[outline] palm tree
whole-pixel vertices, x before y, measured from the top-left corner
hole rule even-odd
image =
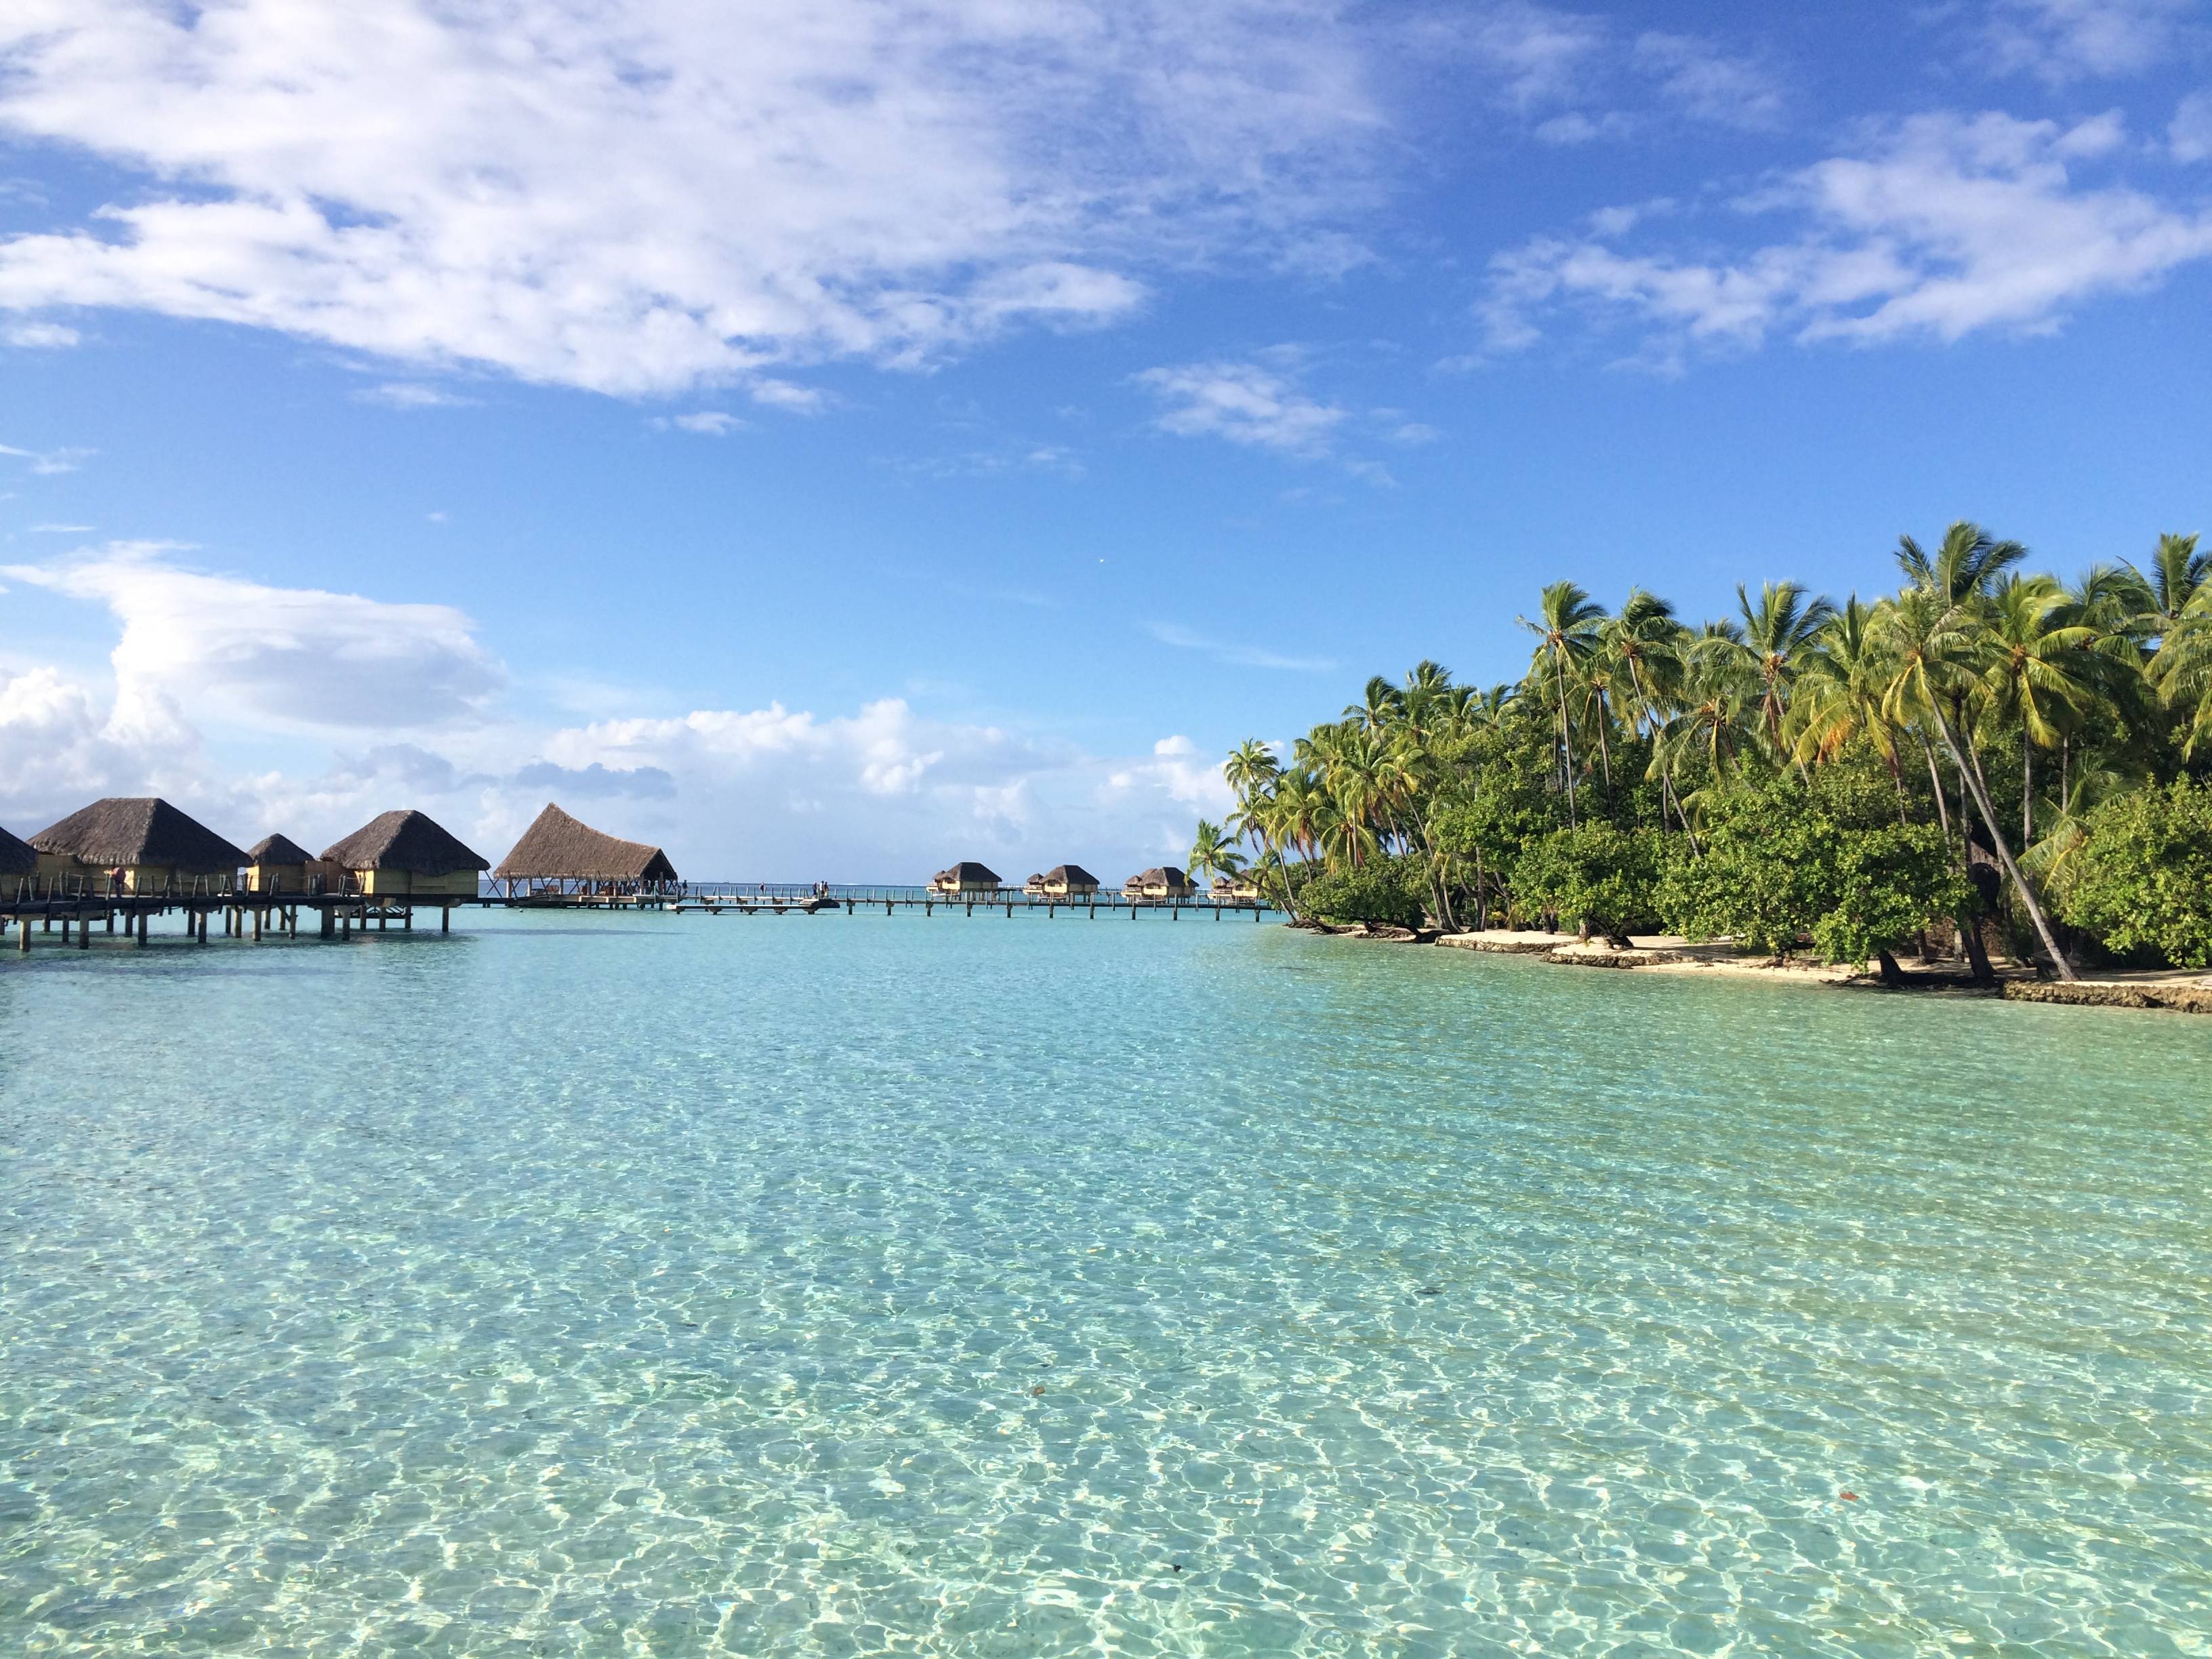
[[[1759,714],[1767,741],[1778,752],[1782,746],[1782,729],[1790,695],[1803,653],[1835,613],[1832,605],[1824,598],[1809,598],[1799,583],[1788,581],[1763,583],[1760,599],[1754,605],[1743,585],[1737,587],[1742,636],[1732,646],[1759,674]]]
[[[2016,541],[1994,539],[1980,526],[1965,520],[1950,524],[1934,554],[1926,553],[1911,536],[1901,536],[1894,556],[1911,586],[1952,604],[1985,595],[2002,574],[2027,556],[2026,546]]]
[[[2051,926],[2032,884],[2015,860],[1998,821],[1979,769],[1954,723],[1954,714],[1978,688],[1993,657],[1990,631],[1976,599],[1984,589],[1979,583],[1967,589],[1967,597],[1951,598],[1936,586],[1910,587],[1883,610],[1884,631],[1893,658],[1893,676],[1885,693],[1883,713],[1900,726],[1915,720],[1932,724],[1972,799],[1998,856],[2058,974],[2069,981],[2077,978]]]
[[[2142,572],[2130,563],[2128,568],[2142,583],[2143,598],[2148,602],[2141,617],[2152,637],[2163,638],[2179,623],[2199,593],[2212,583],[2212,550],[2198,551],[2199,536],[2167,533],[2160,536],[2149,573]]]
[[[2020,727],[2022,736],[2022,849],[2033,845],[2034,750],[2057,748],[2098,700],[2111,659],[2096,653],[2102,636],[2095,628],[2074,619],[2076,613],[2064,590],[2050,576],[2008,576],[2000,581],[1989,600],[1986,624],[1989,662],[1981,677],[1981,692],[1986,705],[2001,721]]]
[[[1577,665],[1595,649],[1598,627],[1607,613],[1581,587],[1569,580],[1547,585],[1540,598],[1540,621],[1533,622],[1524,617],[1516,619],[1522,627],[1537,635],[1541,641],[1531,674],[1540,678],[1541,666],[1547,659],[1556,687],[1571,828],[1576,824],[1575,776],[1566,691],[1567,670],[1570,663]]]
[[[1247,860],[1235,848],[1235,838],[1226,834],[1221,826],[1201,818],[1197,825],[1194,844],[1185,867],[1188,873],[1210,877],[1217,874],[1233,876],[1242,871]]]
[[[1799,765],[1832,762],[1859,738],[1866,738],[1890,771],[1898,796],[1900,823],[1907,820],[1907,798],[1897,751],[1897,728],[1882,710],[1887,665],[1875,625],[1877,611],[1852,596],[1829,619],[1804,657],[1789,722],[1795,733],[1790,754]]]

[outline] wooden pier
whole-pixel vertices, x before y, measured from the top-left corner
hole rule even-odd
[[[142,946],[150,942],[155,921],[179,915],[185,939],[204,946],[214,926],[223,938],[252,939],[300,937],[303,913],[315,937],[349,939],[355,931],[413,931],[416,908],[436,909],[440,933],[450,933],[452,909],[477,900],[449,896],[366,895],[356,891],[284,892],[252,890],[204,880],[156,892],[94,890],[95,884],[77,880],[24,880],[0,885],[0,940],[12,930],[16,952],[27,955],[42,937],[62,947],[89,949],[95,929],[121,943]]]
[[[454,909],[471,905],[490,908],[665,912],[689,916],[899,913],[1061,916],[1164,915],[1173,921],[1187,912],[1260,918],[1271,907],[1261,901],[1200,895],[1175,899],[1133,898],[1117,894],[1040,895],[1009,889],[951,894],[910,887],[811,887],[762,884],[671,884],[647,890],[489,892],[474,896],[260,891],[206,880],[161,891],[97,891],[89,882],[26,879],[0,884],[0,950],[11,933],[16,952],[28,955],[39,940],[60,948],[89,949],[94,936],[135,947],[170,932],[167,918],[179,917],[185,940],[204,945],[214,937],[256,942],[284,938],[350,939],[356,932],[415,931],[416,910],[435,911],[440,933],[450,933]]]

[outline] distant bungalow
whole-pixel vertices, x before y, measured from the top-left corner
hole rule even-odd
[[[282,834],[271,834],[247,849],[246,885],[248,891],[297,895],[308,892],[311,869],[317,862],[307,850]]]
[[[1079,865],[1061,865],[1047,872],[1039,878],[1038,894],[1052,897],[1094,896],[1101,886],[1097,878]]]
[[[616,837],[588,826],[550,802],[493,873],[513,894],[517,883],[528,890],[549,887],[563,892],[602,883],[617,883],[640,889],[653,884],[674,884],[678,879],[672,862],[660,848]]]
[[[929,890],[934,894],[951,896],[978,892],[995,892],[1002,887],[1001,878],[986,866],[975,861],[963,861],[938,873],[929,884]]]
[[[227,890],[248,857],[244,852],[163,799],[154,798],[106,798],[70,816],[29,838],[38,857],[38,876],[50,881],[83,878],[88,886],[104,890],[112,873],[119,872],[122,891],[154,894],[204,884],[212,891]]]
[[[1131,899],[1181,899],[1189,897],[1195,890],[1194,884],[1184,871],[1172,867],[1154,867],[1129,878],[1123,886],[1123,896]]]
[[[1218,874],[1212,879],[1210,896],[1219,902],[1255,901],[1261,895],[1257,884],[1244,877]]]
[[[489,870],[489,863],[426,815],[412,809],[387,811],[324,851],[321,860],[336,873],[354,878],[363,896],[476,897],[478,873]]]

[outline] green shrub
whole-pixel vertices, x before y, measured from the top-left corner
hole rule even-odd
[[[2063,920],[2099,937],[2111,950],[2123,954],[2149,949],[2178,967],[2212,967],[2212,787],[2184,781],[2165,790],[2147,789],[2122,795],[2097,808],[2089,817],[2075,877],[2064,897]]]
[[[1514,867],[1515,895],[1525,907],[1553,909],[1565,921],[1607,938],[1626,937],[1633,931],[1655,932],[1662,856],[1659,837],[1649,831],[1620,829],[1608,823],[1593,822],[1576,829],[1555,830],[1527,844]]]
[[[1418,928],[1424,923],[1428,888],[1419,866],[1409,860],[1376,857],[1355,869],[1334,870],[1313,876],[1299,890],[1299,903],[1306,915],[1335,924],[1364,923]]]
[[[1731,935],[1747,948],[1785,955],[1808,941],[1823,960],[1864,966],[1876,952],[1895,950],[1931,921],[1958,915],[1970,901],[1969,890],[1937,827],[1897,823],[1893,787],[1887,780],[1837,767],[1815,774],[1809,787],[1787,774],[1759,784],[1740,783],[1719,793],[1709,806],[1701,858],[1680,849],[1659,883],[1658,905],[1671,928],[1695,939]]]

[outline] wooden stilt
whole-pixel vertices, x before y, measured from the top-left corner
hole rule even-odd
[[[257,907],[252,913],[252,941],[258,943],[261,942],[264,932],[265,911]]]
[[[200,945],[204,945],[208,941],[208,914],[204,909],[198,914],[197,940]]]
[[[149,923],[149,913],[141,908],[136,919],[136,939],[137,945],[143,946],[148,943]]]
[[[452,911],[453,906],[441,906],[441,933],[449,933]]]
[[[80,950],[88,949],[90,930],[90,919],[87,916],[80,915],[78,919],[77,932],[77,945]]]
[[[28,955],[31,950],[32,930],[27,917],[19,920],[17,929],[17,947],[19,954]]]

